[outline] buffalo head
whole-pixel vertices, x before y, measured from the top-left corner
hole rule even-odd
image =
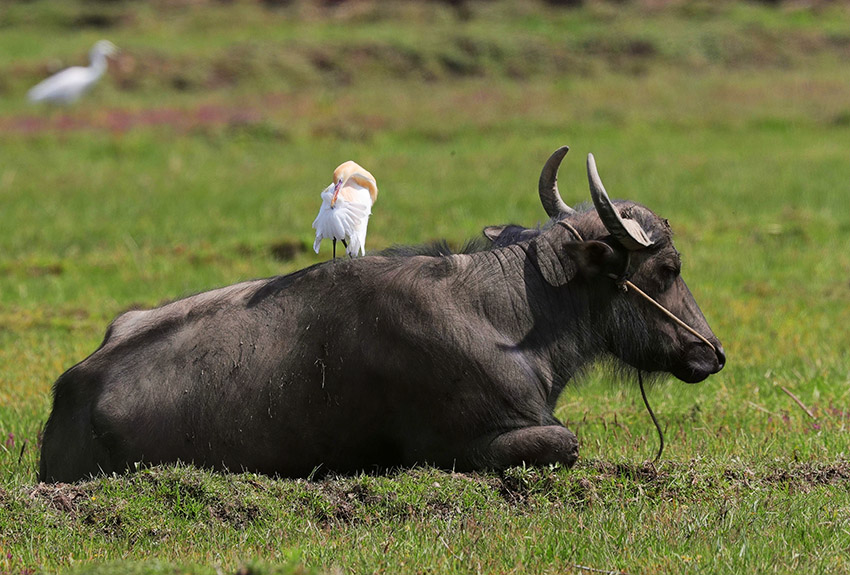
[[[539,182],[539,194],[544,208],[551,219],[544,227],[561,226],[568,230],[574,240],[565,245],[586,281],[594,284],[591,304],[599,321],[603,322],[604,346],[627,365],[650,372],[668,372],[685,382],[696,383],[721,370],[726,360],[722,345],[711,329],[681,275],[681,258],[673,244],[670,224],[646,207],[632,201],[612,201],[604,188],[592,153],[587,157],[587,171],[593,208],[575,210],[563,201],[557,186],[558,168],[569,148],[565,146],[555,151],[543,166]],[[510,245],[540,234],[542,229],[510,225],[488,227],[483,231],[495,247]]]

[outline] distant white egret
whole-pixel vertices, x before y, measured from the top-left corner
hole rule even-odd
[[[44,80],[29,90],[28,97],[30,102],[45,102],[69,104],[74,102],[96,83],[106,70],[107,66],[106,56],[111,55],[117,52],[116,46],[107,40],[99,40],[90,51],[90,63],[89,67],[76,66],[65,69]]]
[[[371,211],[371,206],[375,202],[378,192],[376,181],[372,174],[353,161],[347,161],[336,168],[333,175],[333,183],[322,192],[322,204],[312,227],[317,231],[313,249],[318,253],[321,242],[325,237],[333,240],[333,257],[335,258],[336,243],[339,239],[346,248],[346,252],[352,257],[358,254],[365,255],[365,243],[368,221]]]

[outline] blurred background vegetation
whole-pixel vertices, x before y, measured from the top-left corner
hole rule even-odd
[[[644,572],[846,572],[850,533],[848,501],[850,326],[850,2],[829,1],[576,0],[570,1],[388,1],[36,0],[0,3],[0,546],[0,571],[54,570],[118,560],[116,570],[173,570],[173,565],[237,567],[256,560],[320,570],[438,572],[578,572],[577,564]],[[60,373],[95,350],[115,314],[246,279],[286,273],[330,257],[313,253],[311,223],[335,165],[352,158],[375,174],[381,191],[370,223],[367,250],[444,238],[457,247],[488,224],[512,222],[530,226],[545,218],[534,190],[543,161],[562,143],[572,146],[558,177],[563,196],[573,205],[587,200],[584,155],[593,151],[610,195],[640,201],[670,220],[684,261],[683,275],[730,356],[726,370],[697,386],[661,382],[650,395],[669,438],[660,468],[635,464],[655,454],[654,435],[636,389],[595,370],[563,395],[555,414],[579,434],[582,458],[574,470],[515,470],[503,477],[467,477],[428,470],[305,485],[246,475],[230,478],[179,467],[64,488],[37,487],[38,437],[50,408],[50,386]],[[63,67],[87,64],[90,46],[103,37],[120,47],[102,81],[73,107],[32,106],[26,100],[27,89]],[[783,387],[806,403],[814,418],[795,405]]]

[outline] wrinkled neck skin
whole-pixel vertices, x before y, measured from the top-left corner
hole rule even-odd
[[[463,283],[463,289],[472,290],[470,299],[479,314],[503,336],[504,348],[521,354],[520,359],[529,360],[550,406],[554,408],[558,396],[568,382],[587,365],[605,353],[604,330],[600,315],[605,313],[599,302],[610,299],[615,284],[607,278],[587,278],[578,273],[578,266],[564,245],[568,242],[577,242],[574,235],[563,226],[553,225],[534,238],[501,248],[460,257],[469,257],[469,276],[473,281]],[[584,218],[577,218],[572,224],[583,237],[595,235],[590,227],[582,225]],[[494,278],[484,282],[474,280],[482,277]]]

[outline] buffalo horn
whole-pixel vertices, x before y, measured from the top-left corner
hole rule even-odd
[[[553,153],[545,163],[540,175],[539,184],[539,193],[542,204],[546,212],[550,217],[554,217],[564,214],[572,214],[576,212],[562,200],[557,185],[557,173],[561,162],[569,150],[569,146],[562,146]]]
[[[608,231],[627,249],[631,251],[642,249],[653,244],[639,223],[634,220],[622,218],[609,198],[600,179],[593,154],[588,154],[587,165],[588,178],[592,199],[600,218]]]

